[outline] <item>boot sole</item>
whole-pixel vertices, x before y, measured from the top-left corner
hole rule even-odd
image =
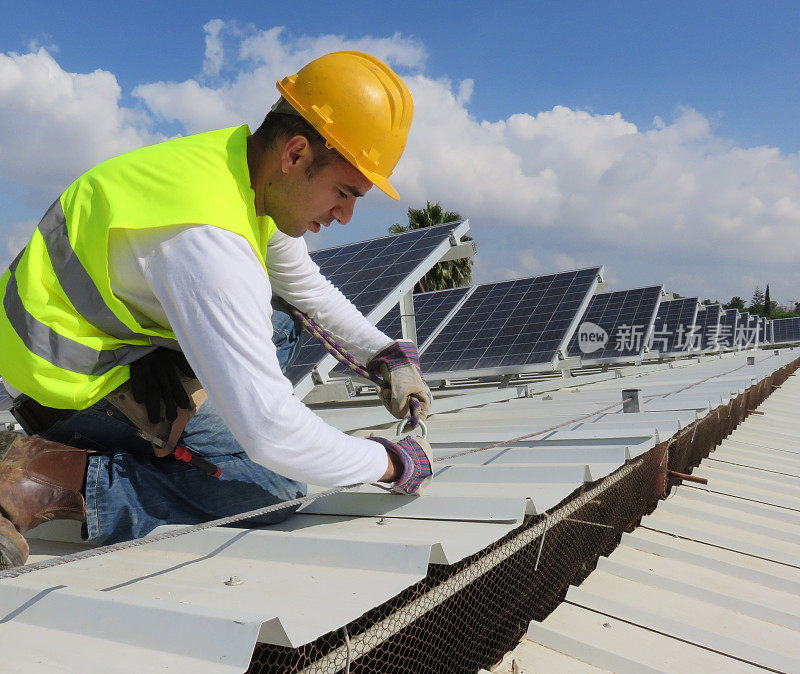
[[[0,570],[6,569],[23,565],[28,560],[29,548],[26,539],[21,535],[10,521],[0,514]],[[2,431],[0,435],[0,463],[4,458],[8,451],[18,438],[23,437],[20,433],[12,431]]]
[[[0,515],[0,570],[8,569],[14,567],[24,565],[27,560],[29,553],[29,547],[26,540],[16,529],[11,522]]]

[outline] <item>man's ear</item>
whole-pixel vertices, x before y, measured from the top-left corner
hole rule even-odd
[[[313,152],[306,137],[302,135],[295,135],[287,140],[284,145],[281,160],[281,164],[282,172],[286,174],[298,168],[305,170],[313,161]]]

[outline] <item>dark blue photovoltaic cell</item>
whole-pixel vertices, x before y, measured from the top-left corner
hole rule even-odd
[[[684,352],[692,349],[696,350],[695,323],[698,298],[683,298],[661,302],[655,324],[650,348],[662,354]]]
[[[753,345],[757,345],[760,340],[760,317],[756,315],[751,315],[750,320],[750,328],[752,337],[752,341]]]
[[[721,349],[732,349],[734,346],[734,339],[737,332],[739,313],[737,309],[729,309],[721,312],[719,332],[718,340],[720,344]]]
[[[772,321],[773,335],[773,341],[775,344],[795,342],[800,341],[800,317],[790,317],[788,318],[775,319]]]
[[[363,314],[367,314],[392,293],[427,256],[444,241],[448,240],[451,230],[459,223],[448,224],[321,250],[310,253],[311,257],[319,266],[323,275],[335,285]],[[287,369],[286,376],[295,385],[315,367],[326,353],[314,338],[304,332],[298,357],[292,366]]]
[[[600,271],[599,266],[587,269],[545,275],[524,279],[479,285],[445,327],[425,350],[422,362],[424,372],[437,373],[493,368],[510,368],[551,362],[568,334],[569,327],[594,288]]]
[[[765,334],[764,341],[767,344],[773,344],[772,327],[772,319],[765,319],[764,336]]]
[[[458,288],[414,294],[414,309],[417,337],[417,344],[421,346],[430,336],[450,312],[467,293],[471,289],[467,287]],[[377,327],[390,337],[401,339],[401,333],[399,307],[395,306],[379,323]]]
[[[756,345],[756,333],[757,317],[749,315],[749,312],[742,312],[739,316],[735,336],[735,345],[741,348],[752,347]]]
[[[588,359],[637,357],[643,352],[648,329],[656,312],[663,286],[649,287],[602,293],[594,295],[568,347],[568,355]],[[601,327],[609,337],[604,347],[590,351],[587,343],[581,349],[581,325],[585,322],[589,322]]]
[[[696,323],[697,327],[696,332],[698,342],[702,344],[702,350],[719,350],[723,347],[720,341],[720,321],[722,310],[719,304],[705,306],[705,309],[698,311]]]

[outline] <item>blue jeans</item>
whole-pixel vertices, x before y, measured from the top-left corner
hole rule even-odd
[[[102,400],[94,405],[55,425],[42,435],[47,439],[100,452],[89,456],[85,491],[87,511],[84,539],[105,544],[142,537],[161,524],[194,524],[271,505],[306,495],[306,485],[279,475],[251,461],[209,402],[202,405],[186,426],[180,442],[194,453],[208,459],[223,470],[217,479],[172,457],[156,458],[149,443],[139,438],[136,427],[108,402]],[[301,326],[279,306],[273,306],[273,341],[277,347],[279,363],[284,371],[296,357],[299,348]],[[258,526],[279,522],[292,515],[297,508],[287,508],[237,525]]]

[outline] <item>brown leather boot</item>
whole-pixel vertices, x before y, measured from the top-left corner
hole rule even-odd
[[[35,437],[30,437],[11,431],[2,431],[0,435],[0,569],[21,565],[27,560],[29,549],[22,533],[46,521],[61,519],[86,520],[85,500],[81,492],[86,471],[88,451],[70,447]]]

